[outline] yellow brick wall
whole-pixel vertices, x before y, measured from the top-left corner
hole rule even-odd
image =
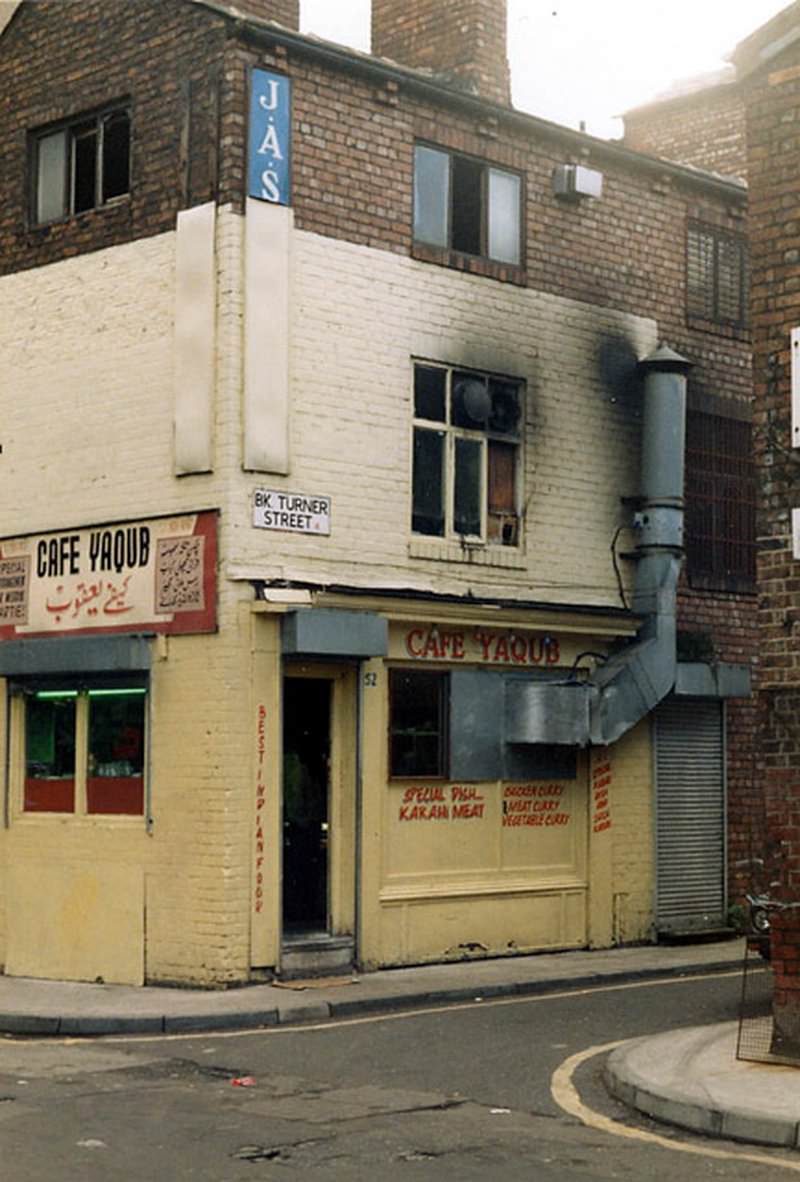
[[[251,714],[249,622],[247,611],[243,622],[236,601],[222,602],[223,628],[218,635],[169,638],[158,644],[151,680],[151,770],[153,830],[148,835],[143,818],[57,817],[21,814],[12,800],[12,825],[0,835],[0,960],[12,970],[31,975],[132,980],[130,955],[120,947],[118,958],[86,938],[86,931],[100,933],[115,914],[124,944],[143,942],[142,978],[209,984],[244,979],[249,968],[250,845],[253,730]],[[49,944],[37,946],[34,927],[29,942],[22,927],[26,914],[39,912],[52,920]],[[139,890],[134,875],[142,875],[142,929],[119,893],[124,869],[129,872],[127,891]],[[75,883],[85,877],[81,907],[76,906]]]
[[[613,870],[612,877],[613,934],[615,943],[627,943],[652,939],[654,932],[655,867],[652,732],[650,719],[646,718],[610,749],[611,774],[610,801]]]

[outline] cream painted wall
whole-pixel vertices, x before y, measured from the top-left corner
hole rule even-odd
[[[408,258],[302,232],[294,232],[292,280],[290,471],[288,477],[236,474],[227,558],[231,573],[370,586],[378,584],[450,592],[517,596],[521,598],[620,605],[610,557],[611,538],[623,518],[619,497],[638,491],[638,442],[636,416],[601,383],[596,356],[605,334],[627,336],[642,357],[657,343],[656,323],[421,263]],[[489,553],[466,556],[456,547],[410,536],[411,356],[487,369],[523,377],[528,387],[525,459],[526,526],[523,551],[493,547],[491,565],[484,564]],[[307,537],[253,529],[250,502],[258,486],[333,497],[331,537]]]
[[[244,979],[249,969],[250,838],[252,818],[252,754],[255,738],[249,677],[250,629],[249,611],[240,623],[235,617],[220,636],[171,637],[160,648],[151,678],[152,833],[147,832],[144,818],[55,816],[21,813],[19,780],[10,786],[11,826],[0,834],[0,922],[0,960],[12,974],[140,983],[141,979],[209,984]],[[12,756],[12,766],[19,766],[19,735]],[[52,930],[48,939],[40,938],[48,924]]]
[[[612,894],[613,933],[615,944],[652,940],[654,920],[655,860],[654,798],[651,720],[646,718],[609,749],[612,780],[609,793],[611,818],[612,872],[611,890]]]
[[[0,502],[0,537],[95,522],[180,512],[216,503],[213,477],[199,476],[177,480],[173,474],[173,342],[176,234],[167,234],[0,278],[0,356],[3,368],[2,413],[2,469],[4,494]]]
[[[255,715],[248,576],[387,586],[619,605],[608,546],[620,518],[619,496],[637,491],[636,424],[601,386],[594,361],[601,333],[627,333],[642,355],[656,342],[656,325],[314,235],[295,233],[292,249],[290,474],[285,478],[242,471],[243,218],[221,209],[216,224],[217,306],[216,398],[213,410],[213,473],[175,477],[173,444],[176,241],[173,233],[0,279],[2,387],[0,536],[219,507],[222,572],[218,603],[218,636],[170,638],[162,647],[152,678],[154,830],[149,836],[140,821],[21,818],[0,833],[0,882],[24,898],[38,867],[95,865],[98,891],[110,890],[121,873],[141,874],[146,930],[143,940],[144,971],[150,979],[216,982],[240,979],[275,949],[275,922],[267,923],[251,949]],[[431,558],[431,544],[410,540],[411,355],[518,375],[528,382],[525,549],[499,551],[496,565]],[[622,799],[613,891],[626,896],[625,938],[645,933],[649,915],[647,854],[626,864],[646,821],[647,742],[640,737],[620,744]],[[261,486],[333,497],[333,533],[328,539],[256,531],[251,524],[251,493]],[[456,910],[444,903],[432,927],[414,899],[386,899],[385,922],[373,926],[372,957],[392,960],[397,946],[431,957],[448,947]],[[536,944],[580,942],[585,928],[585,890],[558,892],[559,923]],[[507,911],[508,925],[497,927],[498,899],[475,911],[476,930],[513,940],[530,902],[523,894]],[[12,905],[0,901],[0,954],[36,973],[35,949],[20,946],[20,928],[10,932]],[[381,834],[384,778],[368,812],[363,840]],[[55,909],[69,901],[72,878],[52,874]],[[90,953],[68,971],[91,979],[105,971]],[[380,863],[370,881],[377,890],[390,887]],[[271,787],[277,791],[278,763],[274,752]],[[543,893],[540,904],[551,917],[553,904]],[[137,979],[129,962],[120,976]]]
[[[287,477],[242,471],[243,219],[226,208],[217,216],[217,387],[213,414],[213,474],[173,476],[175,234],[167,234],[0,279],[0,351],[5,373],[13,375],[3,399],[3,477],[9,492],[0,503],[0,536],[212,506],[223,508],[221,553],[227,573],[243,576],[391,586],[569,602],[620,604],[608,547],[622,516],[619,497],[638,491],[638,430],[630,408],[601,385],[596,358],[603,334],[626,334],[643,356],[657,340],[655,323],[436,267],[381,251],[295,231],[292,250],[290,471]],[[410,536],[411,356],[511,373],[527,380],[524,546],[464,556],[455,548]],[[332,536],[310,537],[254,529],[252,525],[252,494],[259,486],[332,497]]]

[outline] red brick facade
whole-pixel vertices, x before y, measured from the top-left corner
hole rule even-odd
[[[493,0],[451,0],[446,5],[437,0],[407,0],[403,5],[394,0],[372,0],[372,49],[375,54],[409,66],[425,69],[444,79],[449,78],[486,99],[505,104],[510,103],[510,78],[506,52],[506,6]]]
[[[800,588],[800,570],[792,548],[791,510],[798,506],[797,467],[800,455],[792,446],[790,330],[800,324],[800,224],[797,217],[797,193],[800,182],[800,138],[795,127],[800,92],[800,53],[796,41],[744,79],[749,150],[751,289],[757,466],[759,477],[759,637],[761,656],[759,707],[759,784],[763,794],[765,886],[773,897],[793,907],[775,915],[773,957],[776,976],[775,1011],[777,1044],[800,1046],[800,913],[795,909],[800,893]],[[742,73],[759,62],[758,49],[798,27],[798,5],[794,5],[742,45],[736,59]]]
[[[3,35],[0,63],[0,122],[3,140],[0,161],[0,275],[172,229],[179,208],[208,200],[216,193],[218,161],[217,124],[224,45],[224,23],[206,10],[179,0],[137,0],[111,5],[100,0],[65,6],[56,0],[24,3]],[[33,224],[29,167],[31,132],[117,101],[130,105],[132,122],[130,195],[109,206],[41,226]],[[34,54],[37,70],[29,68]]]
[[[723,175],[747,178],[747,157],[745,137],[745,113],[740,91],[735,82],[712,87],[671,99],[652,103],[626,113],[624,117],[624,143],[632,149]]]
[[[235,7],[240,13],[248,17],[276,22],[290,29],[295,30],[299,29],[300,9],[300,0],[236,0]]]

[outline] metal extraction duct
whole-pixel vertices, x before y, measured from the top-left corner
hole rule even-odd
[[[641,493],[638,521],[640,529],[632,610],[644,619],[636,640],[597,669],[587,682],[509,684],[506,705],[506,741],[514,743],[553,743],[552,717],[559,716],[558,742],[580,745],[612,743],[635,725],[673,689],[676,677],[676,594],[683,553],[683,498],[687,375],[692,363],[663,344],[639,365],[644,375],[641,471]]]

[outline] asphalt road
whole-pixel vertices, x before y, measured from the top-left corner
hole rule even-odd
[[[264,1182],[318,1179],[334,1182],[533,1182],[720,1178],[759,1182],[800,1167],[800,1154],[707,1141],[650,1124],[609,1099],[600,1079],[603,1055],[588,1058],[573,1080],[584,1105],[618,1122],[601,1130],[584,1125],[562,1108],[550,1090],[554,1071],[571,1055],[612,1041],[682,1026],[729,1020],[737,1017],[740,979],[737,974],[622,986],[300,1028],[181,1038],[75,1041],[0,1040],[0,1176],[4,1182]],[[671,1137],[675,1149],[625,1135],[633,1128]],[[249,1077],[252,1086],[235,1086],[231,1081]]]

